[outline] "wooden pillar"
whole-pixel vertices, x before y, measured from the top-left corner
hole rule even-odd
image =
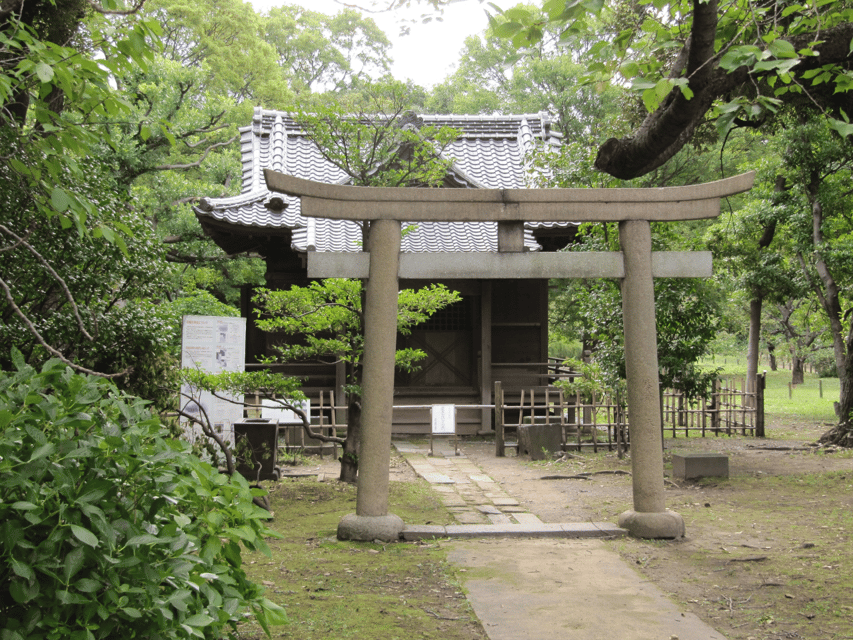
[[[356,513],[344,517],[338,525],[338,538],[352,540],[398,540],[404,522],[398,516],[388,513],[389,476],[397,325],[398,272],[401,237],[399,222],[392,220],[376,220],[371,222],[369,242],[370,255],[369,278],[367,282],[364,315],[364,343],[362,397],[362,420],[357,489]]]
[[[650,225],[647,220],[621,221],[619,228],[625,271],[622,287],[623,319],[630,428],[634,510],[623,513],[619,519],[620,526],[626,528],[635,536],[645,538],[676,538],[684,535],[684,523],[679,515],[665,509],[662,446],[662,428],[659,386]]]
[[[495,439],[495,453],[496,457],[505,457],[505,433],[503,421],[503,413],[502,409],[503,399],[502,385],[501,381],[495,381],[494,386],[494,417]]]
[[[480,308],[480,385],[481,405],[492,405],[492,284],[490,280],[482,280],[481,285]],[[487,408],[481,408],[481,431],[489,431],[495,428],[492,422],[493,411]]]

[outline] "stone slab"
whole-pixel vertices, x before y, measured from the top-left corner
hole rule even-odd
[[[446,494],[441,494],[440,497],[444,505],[449,507],[452,506],[463,506],[467,504],[465,500],[462,497],[455,493],[448,493]]]
[[[512,516],[519,524],[542,524],[542,521],[535,514],[523,512],[513,513]]]
[[[434,484],[455,484],[454,480],[448,476],[444,474],[436,472],[427,472],[422,474],[422,475],[429,483]]]
[[[490,522],[495,525],[501,525],[512,524],[511,518],[507,515],[500,513],[487,513],[486,515]]]
[[[458,574],[468,600],[491,640],[601,640],[610,638],[620,640],[725,640],[725,636],[670,600],[660,589],[639,573],[608,546],[597,540],[522,539],[483,543],[477,540],[448,542],[450,561],[467,571]]]
[[[413,541],[446,537],[446,530],[445,526],[435,525],[415,525],[417,526],[405,525],[401,534],[402,539],[408,541]]]
[[[395,444],[396,451],[401,454],[416,454],[427,455],[429,449],[415,445],[401,444]]]
[[[489,496],[494,504],[501,507],[514,506],[519,506],[519,502],[513,498],[505,497],[498,497],[492,498]]]
[[[558,424],[530,424],[518,426],[519,450],[519,455],[528,455],[531,461],[548,459],[552,454],[562,449],[562,427]]]
[[[477,483],[493,483],[495,482],[492,478],[487,475],[483,474],[470,474],[469,477],[471,480]]]
[[[523,537],[566,537],[566,533],[560,524],[523,525],[510,523],[499,525],[483,525],[471,524],[447,525],[446,529],[448,536],[456,538]]]
[[[680,454],[676,453],[672,457],[673,477],[684,479],[692,479],[706,477],[729,477],[729,460],[726,454],[702,453]]]
[[[487,514],[499,514],[502,512],[495,507],[491,505],[485,504],[480,505],[476,505],[476,509],[482,513]]]
[[[606,522],[589,522],[587,523],[569,523],[561,525],[567,537],[576,538],[599,538],[624,537],[628,535],[628,531],[614,524]]]
[[[475,538],[514,537],[518,538],[531,537],[592,538],[600,538],[619,537],[627,535],[626,531],[610,523],[540,523],[521,524],[503,523],[497,524],[475,523],[465,523],[453,525],[404,525],[401,536],[405,540],[416,540],[437,537],[464,538]],[[480,514],[469,511],[466,513],[480,518]]]
[[[488,522],[486,516],[477,511],[469,509],[464,509],[454,514],[454,519],[461,525],[466,525],[479,526]]]
[[[441,493],[451,493],[455,494],[456,492],[455,487],[448,485],[437,485],[431,489],[435,491]]]

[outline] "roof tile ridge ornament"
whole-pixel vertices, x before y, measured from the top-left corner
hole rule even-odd
[[[281,114],[276,112],[275,117],[270,135],[270,168],[275,171],[284,172],[286,166],[287,140],[286,129]]]
[[[274,120],[270,131],[269,154],[269,168],[274,171],[284,172],[286,166],[287,144],[287,131],[281,113],[277,111],[272,111],[268,114],[274,114]],[[263,205],[273,214],[282,214],[288,206],[287,201],[279,194],[270,192]]]
[[[263,120],[264,108],[259,106],[254,109],[252,124],[252,164],[251,187],[250,192],[256,192],[263,189],[264,185],[262,178],[263,170],[261,156],[261,138],[263,130]]]
[[[532,174],[532,166],[531,155],[535,148],[535,137],[532,131],[532,128],[529,123],[527,117],[524,117],[520,120],[517,138],[517,142],[522,160],[522,169],[526,175]],[[530,184],[527,178],[525,178],[525,184]]]

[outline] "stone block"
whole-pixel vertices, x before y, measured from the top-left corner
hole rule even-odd
[[[723,454],[703,453],[696,453],[692,454],[672,454],[673,477],[684,479],[692,479],[704,477],[729,477],[729,457]]]
[[[562,524],[566,537],[577,538],[598,538],[623,537],[629,534],[627,530],[611,523],[603,522],[590,522],[586,523],[578,523]]]
[[[423,540],[446,537],[446,530],[444,526],[434,525],[405,525],[401,533],[401,539],[408,541],[412,541]]]
[[[561,450],[562,440],[562,427],[558,424],[531,424],[518,426],[518,449],[519,455],[528,455],[531,460],[544,460],[553,453]]]

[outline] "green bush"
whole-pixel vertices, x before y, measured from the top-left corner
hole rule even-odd
[[[241,546],[270,553],[263,537],[274,535],[263,522],[270,515],[252,504],[253,490],[239,474],[229,478],[189,453],[185,443],[165,438],[167,432],[138,399],[124,396],[109,381],[75,374],[56,360],[46,363],[39,372],[24,364],[19,353],[12,354],[17,372],[0,372],[0,639],[201,638],[236,637],[238,622],[253,613],[264,627],[284,621],[283,611],[263,596],[262,588],[249,581],[241,565]]]

